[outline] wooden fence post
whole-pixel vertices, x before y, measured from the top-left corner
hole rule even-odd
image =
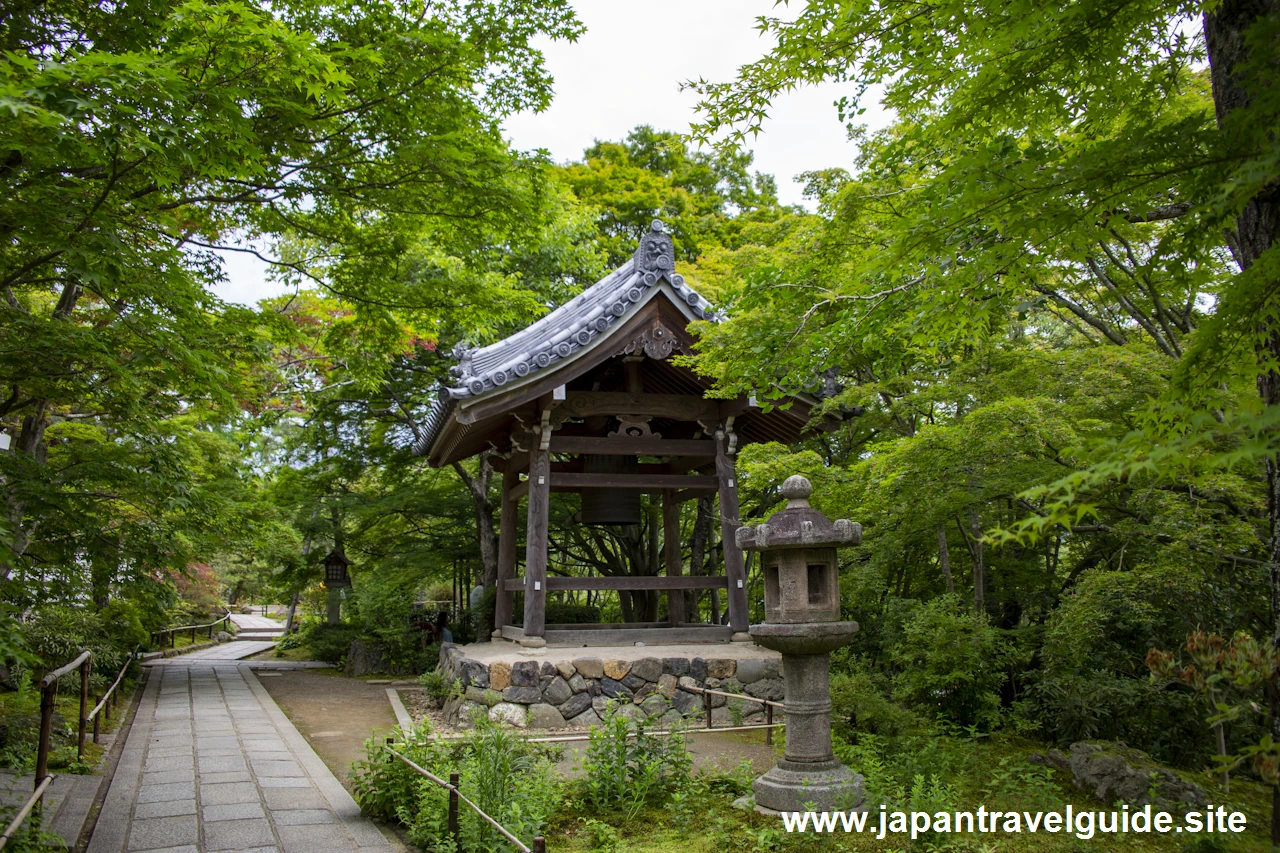
[[[80,666],[81,689],[80,694],[80,706],[78,736],[78,760],[83,760],[86,736],[86,730],[88,707],[89,686],[92,658],[88,657]]]
[[[448,835],[453,839],[456,849],[460,849],[460,835],[458,810],[459,804],[457,786],[459,782],[459,774],[455,772],[450,774],[449,780],[450,784],[448,814]]]
[[[708,729],[712,728],[712,697],[710,693],[703,693],[706,719],[706,728]]]
[[[533,840],[531,849],[533,853],[545,853],[546,849],[545,840],[543,836],[536,836]]]
[[[766,724],[772,726],[773,722],[773,706],[769,704],[765,704],[765,710]],[[773,728],[766,728],[766,745],[773,745]]]
[[[41,719],[35,775],[35,784],[37,788],[44,778],[48,776],[48,759],[54,704],[54,691],[56,687],[56,683],[44,688],[41,693]]]
[[[100,744],[100,721],[102,714],[100,712],[94,715],[92,739],[95,744]],[[94,694],[94,704],[95,709],[101,701],[101,694]]]

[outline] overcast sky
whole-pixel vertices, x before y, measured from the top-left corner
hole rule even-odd
[[[686,132],[693,118],[697,95],[679,90],[682,82],[700,77],[716,81],[731,80],[739,66],[763,55],[772,44],[755,29],[756,16],[775,13],[772,0],[651,0],[635,4],[609,0],[576,0],[574,5],[588,32],[575,44],[545,42],[541,45],[555,80],[555,98],[551,107],[542,114],[521,114],[508,121],[506,129],[514,146],[521,150],[546,149],[558,163],[577,159],[596,139],[620,140],[636,125],[649,124],[658,129]],[[801,203],[801,187],[792,179],[803,171],[851,164],[854,152],[832,104],[843,92],[837,85],[800,89],[775,102],[769,122],[752,144],[756,170],[775,175],[783,203]],[[265,280],[265,264],[249,256],[231,253],[224,257],[228,281],[215,290],[226,300],[249,304],[278,292],[278,287]],[[862,119],[874,129],[887,123],[884,114],[871,105]]]

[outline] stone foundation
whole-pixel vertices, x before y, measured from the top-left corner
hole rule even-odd
[[[478,713],[511,726],[545,729],[584,728],[599,724],[609,702],[618,702],[625,714],[666,724],[704,718],[704,696],[679,689],[683,687],[711,688],[781,702],[784,692],[780,655],[760,648],[734,649],[732,654],[716,654],[726,646],[581,648],[559,650],[562,654],[533,656],[515,651],[513,645],[496,643],[444,647],[438,666],[461,681],[463,695],[448,702],[444,709],[448,724],[465,728]],[[727,697],[712,696],[712,720],[715,725],[730,725],[735,716]],[[743,722],[763,722],[764,707],[745,700],[739,707]]]

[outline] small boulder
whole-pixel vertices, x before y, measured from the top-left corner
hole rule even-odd
[[[773,678],[765,678],[746,685],[745,689],[747,694],[759,698],[775,701],[782,701],[785,693],[784,683],[781,679]]]
[[[561,713],[566,719],[572,719],[592,708],[592,697],[586,693],[578,693],[558,707]]]
[[[563,677],[557,676],[550,681],[550,684],[542,688],[542,696],[545,702],[555,706],[559,706],[568,700],[574,694],[568,683]]]
[[[547,729],[554,729],[565,728],[565,719],[559,710],[551,705],[543,703],[530,705],[528,712],[527,722],[528,728]]]
[[[650,683],[638,676],[634,672],[630,672],[620,679],[621,683],[634,693]]]
[[[544,661],[540,663],[539,676],[543,678],[555,677],[558,673],[556,667],[548,661]]]
[[[600,681],[601,691],[604,697],[611,698],[630,698],[633,692],[622,683],[606,676]]]
[[[229,642],[233,639],[232,635],[224,631],[218,631],[215,636],[215,640],[218,644]]]
[[[776,662],[760,659],[744,659],[737,662],[736,678],[744,685],[769,677],[777,677],[776,664],[771,674],[767,670],[766,664]]]
[[[707,661],[700,657],[696,657],[690,663],[689,675],[698,682],[705,682],[708,675]]]
[[[598,727],[602,722],[600,716],[593,710],[586,710],[568,721],[568,725],[577,728],[583,728]]]
[[[541,691],[536,687],[516,686],[512,686],[502,690],[502,698],[504,702],[524,704],[528,705],[538,703],[542,701],[542,696]]]
[[[554,665],[559,675],[567,681],[576,674],[576,669],[572,663],[566,662],[561,662]]]
[[[587,681],[579,674],[576,673],[569,677],[567,682],[570,688],[575,694],[587,692],[588,688]]]
[[[659,677],[658,684],[658,690],[661,695],[669,700],[673,698],[677,690],[678,680],[674,675],[664,674]]]
[[[510,680],[511,686],[524,687],[537,687],[540,676],[540,670],[539,663],[535,661],[520,661],[513,664]]]
[[[678,679],[677,683],[679,688],[693,689],[697,689],[702,686],[693,678],[688,676],[683,676]]]
[[[669,657],[662,660],[663,673],[678,677],[683,676],[688,674],[690,669],[690,663],[687,658],[677,657]]]
[[[464,687],[473,686],[485,688],[490,686],[488,669],[480,662],[465,658],[461,663],[461,680]]]
[[[1146,754],[1121,744],[1102,742],[1078,742],[1071,746],[1069,764],[1077,787],[1092,791],[1099,800],[1107,804],[1119,800],[1135,805],[1151,804],[1159,809],[1170,810],[1185,806],[1203,807],[1209,799],[1203,788],[1160,766]]]
[[[497,661],[490,664],[489,671],[489,686],[496,690],[502,690],[511,685],[511,680],[512,668],[510,664],[504,661]]]
[[[656,658],[644,658],[631,664],[631,674],[649,682],[657,682],[662,673],[662,662]]]
[[[489,709],[488,713],[489,719],[495,722],[524,729],[527,725],[527,714],[525,706],[506,702],[502,702]]]
[[[603,674],[608,678],[617,681],[621,681],[629,672],[632,664],[628,661],[612,659],[604,662],[603,667]]]
[[[707,676],[713,678],[718,678],[723,679],[732,677],[735,674],[737,661],[730,659],[712,659],[707,661]]]
[[[644,700],[640,705],[641,708],[647,717],[659,716],[666,713],[670,707],[668,701],[660,695],[655,694]]]
[[[699,704],[694,695],[684,691],[677,691],[671,700],[673,709],[684,715],[688,715],[695,712]]]
[[[572,664],[576,671],[586,679],[599,679],[604,677],[603,664],[599,658],[580,658],[572,660]]]

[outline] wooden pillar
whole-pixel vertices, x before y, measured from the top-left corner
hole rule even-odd
[[[518,501],[510,498],[511,492],[519,484],[519,473],[515,464],[509,464],[502,477],[500,505],[497,587],[494,621],[494,632],[500,632],[503,626],[512,624],[514,591],[505,588],[505,581],[515,577],[516,554],[516,527],[518,515]]]
[[[524,587],[524,634],[528,637],[542,637],[544,633],[548,539],[550,467],[549,451],[535,447],[530,454]]]
[[[737,528],[741,526],[735,460],[727,452],[727,437],[723,430],[716,433],[716,468],[720,505],[722,543],[728,587],[727,594],[730,625],[735,634],[748,632],[748,618],[745,568],[743,554],[736,544],[735,535]]]
[[[663,494],[663,546],[667,577],[677,577],[683,575],[682,550],[680,538],[680,504],[674,490],[665,490]],[[668,617],[673,626],[686,621],[685,591],[672,589],[667,592]]]

